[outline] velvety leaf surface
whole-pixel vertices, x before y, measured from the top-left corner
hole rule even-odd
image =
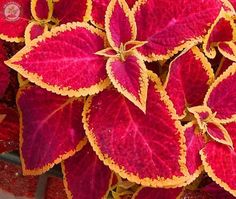
[[[148,80],[147,72],[144,63],[137,57],[133,55],[128,55],[130,56],[126,57],[125,61],[120,60],[120,58],[110,58],[107,63],[106,67],[108,75],[115,88],[117,88],[119,92],[120,92],[142,110],[145,110],[147,94]]]
[[[204,146],[205,141],[203,136],[201,134],[197,129],[195,124],[191,123],[190,123],[185,126],[185,136],[187,148],[187,151],[186,162],[189,173],[192,175],[198,170],[200,171],[199,173],[198,171],[199,175],[202,169],[201,166],[202,166],[202,162],[200,158],[199,152]]]
[[[17,150],[18,149],[19,141],[19,120],[18,113],[17,111],[2,104],[0,104],[0,153],[4,152],[8,152],[13,150]]]
[[[1,0],[0,3],[0,38],[5,40],[10,41],[18,42],[23,41],[25,29],[31,17],[30,8],[30,0],[16,0],[12,1],[6,0]]]
[[[31,0],[31,11],[32,15],[34,18],[35,19],[39,21],[46,21],[51,19],[53,10],[53,4],[52,0]]]
[[[64,161],[63,165],[64,181],[68,198],[78,199],[97,199],[106,198],[107,191],[108,191],[110,186],[112,175],[111,170],[107,167],[100,161],[95,153],[88,143],[84,148],[72,157]]]
[[[182,118],[185,114],[185,111],[187,107],[197,106],[202,104],[205,95],[208,89],[210,84],[214,81],[214,74],[210,64],[204,56],[197,47],[193,47],[192,49],[183,54],[179,56],[171,63],[168,75],[165,86],[167,92],[170,98],[173,103],[178,115]]]
[[[134,9],[137,26],[137,40],[142,41],[148,41],[148,43],[137,50],[148,60],[166,59],[179,51],[188,46],[193,45],[194,42],[199,41],[199,37],[204,35],[210,24],[212,24],[218,15],[220,11],[222,4],[219,0],[208,0],[204,1],[198,0],[194,1],[188,0],[171,0],[167,1],[161,0],[142,0],[139,5],[137,4]],[[191,21],[191,27],[189,24]]]
[[[231,60],[223,57],[218,68],[216,72],[216,75],[215,76],[217,77],[221,75],[222,73],[223,75],[223,72],[229,68],[233,63]]]
[[[104,28],[105,26],[105,14],[107,9],[108,3],[109,5],[110,0],[92,0],[91,3],[92,1],[91,15],[90,19],[94,25],[95,24],[98,27]],[[126,0],[126,1],[129,6],[131,9],[136,1],[137,0]]]
[[[220,43],[218,46],[218,48],[222,55],[231,60],[235,62],[236,62],[236,42],[223,42],[225,43]]]
[[[105,66],[106,63],[104,57],[94,54],[98,51],[104,48],[104,41],[103,39],[104,35],[101,31],[97,30],[91,26],[84,23],[70,23],[72,24],[63,25],[57,28],[53,29],[50,33],[46,34],[45,38],[36,40],[32,42],[30,47],[26,46],[11,59],[6,63],[31,81],[42,87],[59,94],[78,97],[82,95],[94,94],[106,88],[110,83],[107,77]]]
[[[6,59],[6,52],[3,46],[3,44],[4,43],[0,42],[0,99],[4,94],[6,89],[9,83],[9,79],[10,77],[9,72],[7,67],[4,63],[4,62]]]
[[[27,45],[30,45],[32,40],[43,34],[47,29],[47,27],[46,27],[41,24],[37,22],[31,22],[31,24],[30,22],[26,28],[25,33],[25,41]]]
[[[204,39],[204,41],[203,48],[207,56],[208,56],[211,58],[215,57],[216,53],[215,49],[211,47],[219,42],[223,42],[232,41],[234,37],[235,31],[235,25],[232,18],[222,11],[215,22],[211,27],[211,28],[208,33]]]
[[[204,100],[204,104],[206,104],[211,109],[213,113],[216,113],[216,118],[218,118],[222,120],[232,119],[236,113],[236,91],[235,93],[236,85],[235,83],[236,79],[236,64],[232,64],[221,76],[217,78],[215,82],[213,83],[208,91]]]
[[[183,132],[179,128],[180,123],[172,118],[175,114],[172,106],[161,86],[160,80],[153,74],[149,74],[152,76],[149,82],[148,95],[146,109],[146,114],[121,95],[114,89],[104,91],[97,95],[88,99],[85,106],[83,121],[87,136],[93,148],[101,160],[113,170],[118,173],[121,177],[126,178],[133,182],[140,183],[147,186],[161,187],[166,186],[176,186],[183,180],[182,176],[185,171],[184,162],[183,143]]]
[[[211,141],[213,142],[209,142],[201,152],[201,156],[205,170],[212,179],[218,184],[226,190],[228,191],[236,197],[236,173],[235,169],[236,159],[236,154],[235,150],[234,150],[228,146],[215,142]],[[231,123],[224,126],[227,129],[234,144],[234,148],[236,145],[236,123]]]
[[[136,38],[136,25],[134,20],[134,16],[132,15],[131,14],[127,4],[124,0],[111,0],[107,8],[105,19],[105,28],[107,37],[109,42],[111,46],[116,48],[120,48],[121,45],[126,43],[127,42]]]
[[[59,20],[60,24],[63,24],[69,22],[73,22],[78,21],[80,22],[89,20],[88,19],[89,11],[87,5],[87,0],[61,0],[54,3],[54,7],[53,16]]]
[[[17,101],[21,116],[20,120],[21,124],[20,141],[22,165],[24,174],[40,174],[48,170],[54,165],[71,156],[83,146],[86,142],[82,123],[81,122],[81,115],[83,107],[83,99],[76,99],[60,96],[47,91],[36,86],[30,86],[20,90]]]
[[[135,195],[131,198],[134,199],[159,199],[157,198],[164,199],[175,199],[180,196],[182,192],[182,188],[168,189],[155,188],[143,187],[135,193]]]
[[[224,144],[231,146],[233,145],[232,141],[227,131],[222,125],[209,122],[208,124],[207,122],[207,132],[211,137],[212,138],[216,141],[221,143]]]

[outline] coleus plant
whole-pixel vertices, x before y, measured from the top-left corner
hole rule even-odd
[[[15,22],[3,20],[0,23],[18,23],[22,31],[17,32],[7,28],[0,31],[1,38],[10,41],[23,41],[24,33],[26,46],[5,63],[33,83],[22,84],[17,96],[17,103],[20,116],[20,155],[24,175],[38,175],[48,170],[61,161],[68,198],[97,198],[108,197],[111,188],[122,182],[121,178],[114,183],[115,173],[131,182],[142,185],[133,196],[133,198],[177,198],[183,193],[183,187],[191,183],[205,170],[212,179],[232,195],[236,196],[236,188],[234,172],[235,153],[234,144],[236,104],[235,85],[236,71],[235,56],[235,1],[206,0],[186,1],[133,0],[75,1],[41,1],[33,0],[24,5],[21,1],[15,2],[26,11]],[[163,67],[167,67],[168,73],[163,84],[158,76],[148,69],[148,62],[162,61]],[[217,53],[215,46],[223,54],[222,62],[216,74],[221,75],[216,78],[208,58],[214,58]],[[34,24],[43,27],[41,32]],[[182,50],[178,57],[172,57]],[[33,22],[29,23],[32,14]],[[66,4],[67,8],[61,12]],[[225,62],[226,57],[229,63]]]

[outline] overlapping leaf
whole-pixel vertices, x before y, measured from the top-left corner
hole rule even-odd
[[[214,74],[210,64],[204,56],[197,47],[193,47],[193,48],[184,53],[179,56],[171,63],[167,79],[165,84],[165,88],[170,98],[173,103],[179,117],[184,117],[186,114],[186,108],[189,107],[196,106],[202,104],[205,95],[208,89],[210,84],[214,81]]]
[[[206,55],[210,58],[214,58],[216,55],[216,49],[215,51],[214,47],[221,44],[222,45],[221,43],[233,41],[236,39],[235,37],[236,33],[236,29],[235,25],[234,20],[231,13],[227,13],[226,11],[222,10],[221,11],[215,22],[212,25],[204,39],[203,48]]]
[[[111,170],[107,167],[100,161],[95,153],[88,143],[84,148],[72,157],[64,161],[63,165],[64,182],[68,198],[77,199],[77,198],[82,199],[97,199],[106,198],[111,184],[112,174]]]
[[[35,20],[40,21],[49,21],[51,19],[53,11],[53,0],[31,0],[31,13]]]
[[[135,4],[134,8],[135,18],[137,25],[137,40],[144,41],[148,41],[148,43],[138,49],[139,52],[146,60],[151,61],[159,59],[167,59],[184,48],[192,45],[197,42],[199,42],[201,37],[205,34],[207,30],[217,17],[222,6],[221,1],[217,0],[212,1],[212,0],[203,1],[199,0],[195,1],[173,0],[169,1],[141,0],[139,4]],[[191,26],[188,25],[191,21]]]
[[[33,39],[34,39],[41,35],[45,32],[47,31],[47,27],[46,25],[42,25],[41,23],[33,21],[34,22],[29,23],[27,27],[26,26],[25,35],[25,41],[26,45],[30,45]]]
[[[19,0],[13,1],[5,0],[1,0],[0,3],[0,37],[1,39],[13,42],[20,42],[24,40],[24,32],[27,25],[30,20],[31,15],[30,10],[30,0]]]
[[[86,143],[84,132],[81,120],[82,120],[81,115],[83,107],[83,99],[77,99],[69,98],[57,95],[35,86],[28,86],[21,89],[18,94],[18,105],[21,116],[20,121],[20,148],[22,165],[24,174],[40,174],[50,169],[53,165],[58,163],[70,156],[74,155],[76,151],[80,150],[82,146]]]
[[[235,62],[236,62],[236,42],[223,42],[225,43],[220,43],[218,46],[218,48],[222,55]]]
[[[92,23],[96,25],[96,26],[101,28],[105,28],[105,22],[104,17],[107,9],[108,3],[109,5],[110,0],[91,0],[91,15],[90,19]],[[130,10],[131,9],[136,1],[137,0],[128,0],[126,1],[129,6]]]
[[[209,176],[218,184],[226,190],[228,191],[236,197],[236,183],[235,185],[236,177],[235,179],[236,174],[235,174],[236,154],[235,150],[226,145],[223,145],[219,143],[215,142],[209,142],[204,148],[201,152],[201,156],[203,163],[205,169]],[[236,123],[231,123],[224,126],[227,130],[228,131],[233,142],[233,146],[235,147],[236,141]]]
[[[153,74],[149,74],[151,79],[149,84],[148,93],[147,109],[145,114],[139,109],[113,89],[105,91],[93,97],[89,97],[85,107],[83,120],[87,135],[89,140],[100,159],[113,170],[119,173],[122,177],[127,178],[133,182],[140,183],[147,186],[159,187],[168,186],[176,186],[186,180],[182,173],[187,172],[185,166],[184,139],[182,130],[178,121],[173,118],[175,114],[172,106],[161,86],[160,80]]]
[[[54,3],[54,7],[53,16],[57,19],[59,20],[60,24],[63,24],[69,22],[74,22],[78,21],[80,22],[84,21],[88,21],[91,9],[89,4],[90,4],[88,0],[61,0]],[[105,16],[103,15],[102,15],[103,17]]]
[[[215,117],[221,121],[222,122],[226,122],[233,121],[235,120],[236,110],[236,94],[235,90],[236,84],[235,85],[236,77],[236,64],[234,63],[219,77],[216,80],[211,86],[208,91],[204,100],[204,104],[210,108],[212,112],[216,114]]]
[[[219,67],[218,67],[216,72],[215,75],[217,77],[221,75],[222,73],[223,75],[223,72],[229,68],[233,63],[232,61],[228,59],[223,57],[221,60]]]
[[[188,170],[191,175],[199,175],[202,170],[202,162],[200,158],[199,151],[203,148],[205,143],[205,139],[201,133],[197,128],[197,126],[193,123],[188,123],[185,127],[185,131],[184,131],[186,142],[187,150],[186,159],[186,163]]]
[[[165,199],[175,199],[180,197],[182,193],[183,189],[182,188],[168,189],[159,189],[161,188],[154,189],[156,188],[143,187],[136,192],[132,198],[133,199],[155,199],[153,198],[158,199],[158,198]]]
[[[123,45],[129,41],[137,39],[136,38],[136,26],[134,16],[131,14],[127,4],[124,0],[111,0],[107,8],[105,19],[105,28],[107,37],[110,44],[114,49],[116,49],[120,48],[122,44],[124,44]]]
[[[147,92],[148,82],[147,71],[145,66],[142,60],[140,60],[137,56],[133,55],[129,55],[131,56],[126,57],[125,61],[123,61],[118,58],[110,58],[107,63],[106,67],[108,74],[109,77],[113,84],[118,90],[120,92],[124,95],[137,106],[142,110],[145,111],[146,107]]]
[[[94,94],[106,88],[110,83],[107,77],[104,58],[94,53],[104,48],[104,33],[87,24],[78,22],[60,26],[54,29],[49,33],[47,33],[42,37],[31,42],[31,46],[27,46],[20,51],[12,58],[7,63],[8,65],[33,82],[40,86],[58,94],[78,97],[82,95]]]

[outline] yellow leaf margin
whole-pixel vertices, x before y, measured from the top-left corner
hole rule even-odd
[[[102,80],[98,83],[87,88],[81,88],[77,90],[73,90],[73,89],[67,87],[61,88],[58,86],[48,84],[43,81],[42,77],[34,73],[30,72],[26,70],[20,65],[13,63],[21,61],[24,56],[28,53],[35,48],[37,48],[38,44],[39,43],[46,40],[46,39],[54,37],[61,33],[61,32],[70,31],[77,28],[84,28],[104,39],[104,46],[108,45],[105,36],[105,34],[100,30],[95,28],[88,24],[84,22],[80,23],[81,22],[72,22],[74,23],[70,23],[64,24],[58,27],[54,27],[50,32],[46,31],[44,34],[33,40],[30,44],[26,46],[15,55],[9,60],[4,62],[6,65],[20,73],[23,76],[33,83],[49,91],[65,96],[73,97],[77,97],[95,94],[103,90],[109,86],[110,85],[110,81],[108,77],[106,79]]]
[[[236,63],[233,63],[228,69],[215,80],[208,90],[205,96],[204,100],[203,105],[210,108],[212,108],[207,105],[207,102],[213,90],[221,83],[230,76],[235,75],[236,71]],[[229,118],[222,119],[215,117],[219,122],[224,124],[227,123],[233,122],[236,121],[236,113]]]
[[[147,92],[148,88],[148,78],[147,71],[146,67],[144,63],[137,53],[132,53],[132,56],[134,56],[137,58],[137,62],[140,68],[140,72],[139,85],[140,85],[139,96],[140,100],[138,99],[124,87],[120,83],[115,77],[113,72],[112,71],[112,64],[115,60],[116,61],[121,59],[115,57],[113,58],[109,58],[106,65],[107,74],[115,88],[123,95],[126,97],[138,107],[145,113],[146,109]]]
[[[144,178],[140,178],[136,175],[125,171],[122,167],[117,164],[108,156],[103,154],[100,149],[98,145],[95,137],[93,133],[89,128],[89,121],[90,107],[92,103],[92,96],[88,97],[84,107],[84,110],[82,114],[83,118],[84,128],[88,139],[93,149],[96,153],[98,155],[99,159],[103,161],[105,165],[109,166],[110,169],[119,174],[122,178],[126,178],[130,181],[145,186],[170,188],[171,187],[180,187],[186,184],[189,184],[194,179],[190,176],[186,166],[186,146],[185,139],[183,131],[183,128],[180,123],[177,119],[177,115],[173,106],[161,84],[160,79],[152,72],[148,71],[148,75],[151,80],[156,83],[155,88],[157,92],[160,92],[161,98],[165,103],[171,114],[173,120],[175,120],[175,125],[178,130],[180,134],[179,144],[181,149],[179,158],[178,162],[179,162],[180,169],[183,174],[181,177],[177,176],[173,176],[172,178],[168,178],[158,177],[155,179],[147,178],[149,177]],[[196,175],[197,177],[200,173],[200,170]]]
[[[87,139],[86,136],[80,141],[74,150],[70,150],[62,154],[53,161],[53,162],[43,166],[43,167],[32,169],[27,169],[25,163],[25,162],[22,151],[23,141],[24,143],[23,136],[23,127],[24,129],[23,120],[23,114],[18,103],[18,101],[20,97],[23,93],[26,90],[31,88],[31,86],[27,84],[19,89],[19,90],[16,97],[16,102],[20,118],[19,120],[20,122],[19,145],[20,144],[19,150],[20,154],[20,158],[22,167],[23,175],[39,175],[43,173],[44,173],[50,169],[55,165],[72,156],[77,152],[81,150],[86,144],[87,143]],[[63,104],[65,105],[73,103],[74,100],[85,100],[82,98],[78,98],[80,99],[69,99]]]

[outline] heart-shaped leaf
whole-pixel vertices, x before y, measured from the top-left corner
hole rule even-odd
[[[185,164],[185,148],[183,131],[178,120],[175,120],[176,116],[173,106],[167,96],[157,76],[149,72],[150,77],[146,109],[146,114],[121,95],[114,89],[106,90],[93,97],[89,97],[86,102],[83,117],[84,127],[86,130],[86,134],[94,150],[102,161],[121,176],[133,182],[140,183],[145,186],[161,187],[170,186],[175,187],[187,180],[184,174],[188,174]]]
[[[19,91],[17,99],[17,102],[20,113],[20,145],[21,161],[24,174],[33,175],[41,174],[49,169],[56,164],[73,155],[85,145],[86,140],[83,128],[81,115],[84,103],[83,99],[77,99],[69,98],[57,95],[35,86],[27,86]]]
[[[107,198],[107,194],[109,193],[109,188],[110,188],[113,176],[111,170],[107,167],[100,161],[95,153],[89,144],[83,147],[84,148],[72,157],[66,160],[62,164],[63,171],[64,177],[64,182],[68,198],[77,199],[77,198],[82,199],[96,199]]]

